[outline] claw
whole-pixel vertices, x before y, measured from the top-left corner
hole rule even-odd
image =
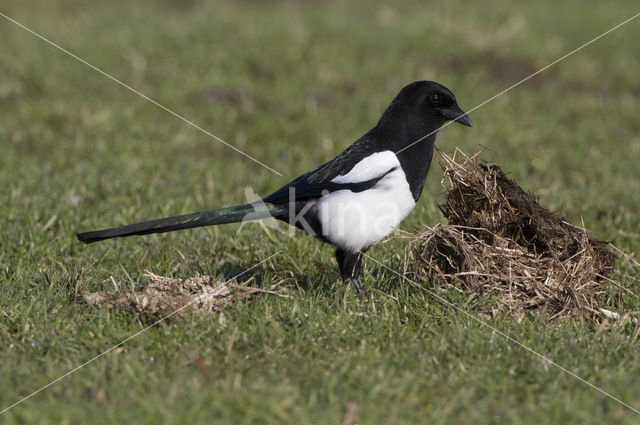
[[[359,297],[363,299],[366,298],[366,294],[365,293],[361,287],[357,279],[356,278],[352,278],[351,281],[353,284],[356,290]]]

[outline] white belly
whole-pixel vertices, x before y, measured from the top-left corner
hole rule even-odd
[[[342,190],[334,192],[320,199],[315,206],[317,215],[321,224],[323,236],[336,246],[354,252],[366,248],[379,241],[392,232],[414,207],[415,203],[404,173],[401,168],[397,168],[385,176],[370,189],[355,193],[350,190]]]

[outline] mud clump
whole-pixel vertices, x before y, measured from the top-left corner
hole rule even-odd
[[[498,314],[506,311],[520,320],[528,309],[549,315],[550,321],[581,317],[597,322],[602,316],[599,308],[609,301],[608,277],[613,271],[616,256],[610,248],[609,243],[592,237],[587,230],[572,225],[561,216],[542,207],[534,196],[526,192],[497,166],[480,162],[475,155],[469,158],[457,150],[453,157],[441,153],[441,163],[445,177],[444,182],[448,190],[445,203],[439,206],[450,224],[428,228],[417,236],[412,244],[412,251],[420,274],[429,281],[479,294],[490,294],[497,297],[497,306],[489,313]],[[463,158],[459,161],[454,158],[458,155]]]

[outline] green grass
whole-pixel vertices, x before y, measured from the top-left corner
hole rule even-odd
[[[70,0],[43,1],[3,0],[1,11],[281,172],[281,178],[0,17],[0,202],[0,410],[6,407],[143,328],[135,315],[76,307],[72,301],[78,284],[93,290],[108,288],[110,275],[120,282],[144,281],[144,270],[180,278],[203,272],[229,278],[281,249],[281,253],[251,273],[254,285],[265,286],[275,277],[286,277],[292,299],[262,297],[241,303],[219,315],[206,315],[156,326],[3,414],[1,423],[342,423],[346,415],[353,423],[475,423],[479,424],[598,423],[638,423],[637,414],[507,340],[369,260],[363,283],[371,298],[363,303],[340,283],[330,248],[299,233],[266,235],[257,224],[237,234],[234,225],[81,246],[75,239],[74,232],[244,202],[246,185],[262,195],[335,155],[371,127],[401,86],[418,79],[434,79],[453,89],[463,109],[469,109],[639,11],[636,2],[505,2],[439,2],[386,5],[382,2],[214,2],[168,0],[91,4]],[[637,37],[640,21],[634,21],[472,113],[474,129],[451,125],[438,136],[438,147],[449,152],[457,145],[470,154],[485,146],[484,158],[499,164],[527,189],[540,195],[541,202],[632,254],[640,250],[640,88]],[[634,407],[640,408],[640,355],[633,325],[601,331],[579,320],[551,328],[543,318],[528,316],[519,324],[503,316],[488,323]],[[418,207],[402,225],[403,231],[443,221],[436,205],[442,201],[441,171],[434,165]],[[370,250],[372,256],[401,272],[405,270],[406,240],[396,239]],[[490,300],[443,292],[446,299],[474,315]],[[638,293],[638,280],[621,282]],[[639,300],[630,297],[631,308],[640,310]]]

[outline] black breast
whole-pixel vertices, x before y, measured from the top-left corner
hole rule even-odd
[[[397,153],[398,158],[408,181],[413,198],[417,202],[423,189],[430,166],[432,160],[435,142],[435,134],[423,140],[422,140],[407,148]]]

